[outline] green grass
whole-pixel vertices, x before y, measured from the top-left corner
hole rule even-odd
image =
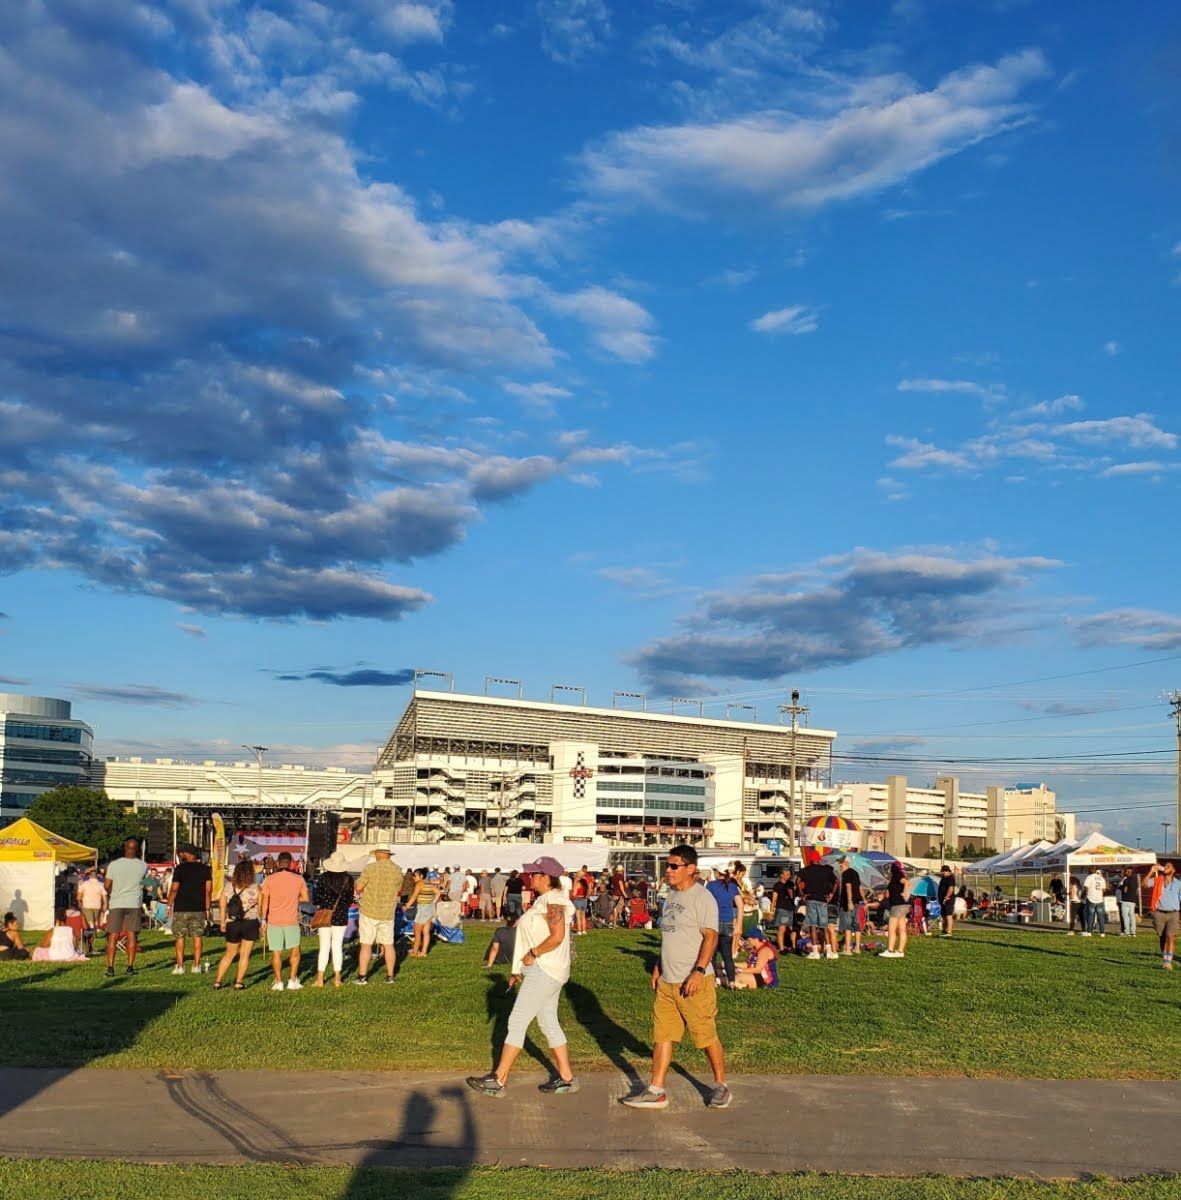
[[[809,1174],[770,1175],[748,1172],[635,1171],[476,1168],[469,1170],[410,1170],[244,1166],[153,1166],[119,1163],[0,1159],[0,1195],[52,1195],[57,1200],[87,1200],[114,1195],[123,1200],[189,1200],[206,1194],[224,1200],[382,1200],[393,1195],[413,1196],[417,1200],[502,1200],[506,1196],[544,1196],[548,1200],[578,1200],[590,1196],[608,1200],[814,1200],[984,1200],[1175,1200],[1181,1196],[1181,1181],[1176,1175],[1124,1181],[1051,1182],[1013,1179],[961,1180],[938,1176],[900,1179]]]
[[[912,939],[906,960],[784,961],[778,991],[719,994],[720,1028],[733,1072],[1181,1079],[1181,1042],[1175,1031],[1181,1008],[1181,973],[1161,972],[1153,937],[1088,939],[992,926],[965,930],[952,939]],[[104,980],[101,961],[75,965],[13,964],[0,968],[0,1065],[199,1068],[472,1069],[490,1062],[490,1046],[508,1011],[503,976],[479,965],[490,931],[471,925],[466,947],[439,946],[427,960],[406,960],[396,985],[272,994],[262,957],[256,956],[248,991],[212,992],[212,975],[172,977],[170,942],[148,934],[139,977]],[[580,1071],[643,1065],[650,1051],[647,971],[658,943],[658,934],[600,932],[578,940],[573,977],[563,999],[562,1017]],[[699,1053],[687,1045],[677,1053],[690,1065],[701,1062]],[[371,1052],[379,1029],[381,1055]]]

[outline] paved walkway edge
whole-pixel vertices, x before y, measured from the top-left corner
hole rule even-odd
[[[1176,1137],[1176,1115],[1181,1109],[1181,1083],[1153,1081],[1043,1081],[804,1076],[732,1077],[735,1103],[724,1112],[704,1109],[705,1082],[672,1076],[669,1110],[638,1113],[619,1104],[632,1082],[611,1072],[583,1076],[578,1095],[545,1097],[535,1090],[543,1075],[515,1074],[504,1099],[491,1100],[473,1093],[455,1073],[67,1070],[0,1068],[0,1152],[10,1156],[217,1164],[270,1163],[393,1166],[541,1165],[559,1167],[747,1169],[772,1172],[829,1171],[882,1175],[941,1173],[958,1176],[1125,1177],[1181,1170],[1181,1140]]]

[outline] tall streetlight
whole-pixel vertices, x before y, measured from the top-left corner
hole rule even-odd
[[[1172,823],[1168,821],[1161,822],[1164,832],[1164,841],[1163,852],[1168,855],[1169,845],[1169,830],[1172,826]]]
[[[263,795],[263,758],[269,747],[261,745],[250,745],[242,744],[242,747],[250,751],[256,756],[258,768],[257,797],[258,804],[261,807]]]

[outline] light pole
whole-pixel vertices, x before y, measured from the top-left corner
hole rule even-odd
[[[1164,841],[1163,852],[1167,855],[1169,848],[1169,830],[1172,826],[1172,823],[1168,821],[1161,822],[1164,832]]]
[[[1169,694],[1170,714],[1174,717],[1176,724],[1177,748],[1176,792],[1176,826],[1181,838],[1181,692],[1174,690]]]
[[[263,795],[263,757],[270,747],[259,745],[250,745],[242,744],[242,748],[248,749],[256,756],[258,767],[257,798],[259,806],[261,807]]]

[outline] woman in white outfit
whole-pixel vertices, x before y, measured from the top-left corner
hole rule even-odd
[[[331,910],[330,923],[316,929],[319,945],[316,977],[312,987],[324,987],[326,967],[331,959],[334,974],[333,987],[341,987],[344,936],[348,921],[348,914],[354,893],[353,878],[346,870],[347,860],[339,850],[325,859],[315,885],[313,899],[318,908]]]
[[[542,1093],[557,1095],[575,1093],[579,1087],[572,1071],[566,1038],[556,1014],[561,991],[570,974],[571,947],[570,928],[574,910],[559,881],[564,867],[548,856],[524,866],[523,872],[535,897],[530,908],[518,921],[510,984],[521,981],[497,1067],[489,1075],[467,1077],[468,1085],[485,1096],[500,1097],[505,1093],[508,1076],[524,1045],[527,1030],[534,1018],[547,1039],[557,1067],[557,1075],[538,1088]]]

